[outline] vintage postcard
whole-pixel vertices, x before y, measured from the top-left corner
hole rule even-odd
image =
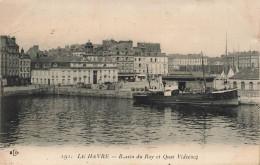
[[[259,122],[260,104],[259,100],[260,82],[259,78],[260,2],[255,0],[107,0],[0,0],[0,69],[0,106],[0,165],[69,165],[73,164],[82,165],[88,164],[93,165],[105,164],[122,165],[187,165],[234,165],[259,165]]]

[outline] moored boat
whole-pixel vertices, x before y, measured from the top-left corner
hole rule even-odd
[[[151,89],[145,92],[134,93],[133,96],[136,102],[146,103],[151,104],[155,103],[164,104],[175,104],[196,105],[207,105],[228,106],[234,106],[238,105],[238,93],[237,89],[232,89],[214,90],[212,89],[208,90],[205,76],[205,72],[203,58],[203,53],[201,53],[202,57],[203,83],[204,81],[203,86],[200,82],[199,84],[201,85],[202,92],[192,92],[188,90],[187,91],[181,90],[183,92],[179,92],[181,88],[177,85],[175,86],[170,86],[172,85],[167,86],[166,82],[161,81],[164,87],[161,91],[152,91]],[[195,77],[194,77],[196,81],[200,81]],[[192,73],[187,69],[191,74],[192,76]],[[148,73],[148,78],[149,78],[149,74]],[[149,79],[148,80],[149,83]]]
[[[179,90],[165,91],[157,92],[159,91],[153,92],[155,91],[148,91],[141,93],[134,93],[133,96],[136,102],[151,104],[153,103],[160,104],[177,104],[204,105],[210,105],[227,106],[231,105],[235,106],[238,105],[238,97],[237,90],[235,89],[227,89],[229,90],[224,90],[216,91],[205,93],[179,93]]]

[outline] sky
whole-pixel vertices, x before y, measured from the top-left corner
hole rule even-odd
[[[256,0],[151,0],[48,0],[0,0],[0,35],[6,35],[15,36],[19,46],[27,50],[34,45],[39,45],[40,50],[47,50],[72,44],[85,44],[89,39],[92,43],[99,44],[105,39],[126,40],[133,40],[135,46],[137,42],[143,42],[160,43],[162,51],[168,54],[178,53],[183,54],[203,52],[205,55],[213,57],[218,56],[225,53],[226,35],[227,33],[228,52],[243,51],[255,50],[259,50],[260,34],[260,1]]]

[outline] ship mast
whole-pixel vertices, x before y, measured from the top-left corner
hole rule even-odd
[[[206,81],[205,74],[204,61],[203,53],[201,51],[202,59],[202,67],[203,73],[204,85],[205,91],[204,91],[206,94]]]
[[[149,89],[151,89],[150,80],[149,76],[150,78],[148,68],[148,64],[146,64],[147,70],[147,78],[149,85]]]

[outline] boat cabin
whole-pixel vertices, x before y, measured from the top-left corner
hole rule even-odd
[[[193,72],[191,73],[187,71],[177,71],[170,74],[163,76],[162,75],[162,80],[168,85],[174,86],[178,86],[179,91],[182,93],[188,92],[197,93],[202,92],[205,90],[204,87],[204,80],[203,73],[201,72]],[[214,76],[211,76],[207,74],[206,73],[205,77],[207,89],[213,89],[214,85]]]

